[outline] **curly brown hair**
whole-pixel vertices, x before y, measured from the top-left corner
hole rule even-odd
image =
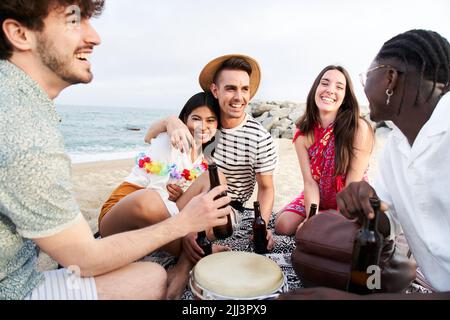
[[[59,7],[66,7],[72,5],[79,5],[81,12],[81,16],[84,18],[89,18],[95,16],[99,16],[103,11],[105,0],[20,0],[1,0],[0,3],[0,59],[4,60],[11,57],[13,48],[3,32],[3,24],[6,19],[14,19],[29,29],[37,31],[42,31],[44,27],[44,20],[48,15],[52,9]]]

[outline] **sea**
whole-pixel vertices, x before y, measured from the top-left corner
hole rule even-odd
[[[138,152],[145,150],[149,146],[144,143],[144,139],[147,128],[153,123],[169,115],[178,115],[179,110],[173,109],[153,109],[122,107],[101,107],[57,105],[56,109],[61,119],[60,126],[65,142],[65,149],[73,163],[81,163],[111,160],[134,158]]]

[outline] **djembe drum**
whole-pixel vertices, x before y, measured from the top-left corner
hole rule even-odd
[[[280,293],[287,291],[287,281],[280,267],[272,260],[264,256],[248,252],[222,252],[209,255],[200,260],[191,272],[189,282],[190,288],[196,299],[207,300],[264,300],[277,298]]]

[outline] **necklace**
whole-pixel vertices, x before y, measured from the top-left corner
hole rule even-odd
[[[158,161],[153,161],[149,156],[142,152],[136,158],[136,165],[140,168],[144,170],[149,174],[154,174],[160,176],[165,176],[170,175],[170,178],[178,180],[183,179],[183,178],[188,181],[193,181],[204,172],[208,170],[208,163],[204,160],[199,164],[195,165],[192,169],[181,169],[174,163],[165,163]]]

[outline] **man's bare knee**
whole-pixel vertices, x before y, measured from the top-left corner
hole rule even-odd
[[[129,265],[121,269],[115,271],[95,278],[99,299],[104,300],[126,299],[135,300],[154,300],[165,299],[167,290],[167,274],[164,268],[158,264],[150,262],[137,262]]]
[[[144,273],[141,278],[143,285],[143,289],[147,292],[148,296],[144,299],[155,300],[161,300],[166,298],[167,290],[167,272],[163,267],[158,264],[154,263],[144,263],[149,264],[145,269]]]

